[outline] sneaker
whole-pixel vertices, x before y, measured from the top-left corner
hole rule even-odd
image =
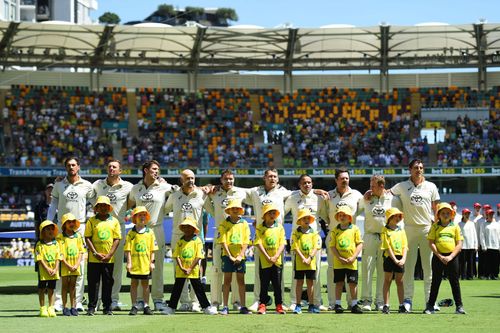
[[[321,313],[320,312],[319,307],[315,306],[317,305],[311,304],[308,307],[308,313],[317,314]]]
[[[138,310],[139,311],[143,311],[144,309],[144,301],[138,301],[136,306]]]
[[[428,315],[433,314],[435,313],[434,308],[429,306],[430,305],[427,305],[424,311],[423,312],[423,313]]]
[[[276,307],[276,313],[279,314],[286,314],[286,313],[282,304],[277,304]]]
[[[323,305],[321,305],[318,307],[320,311],[329,311],[329,308]]]
[[[79,316],[78,310],[75,308],[71,308],[70,311],[70,315],[73,316]]]
[[[224,306],[220,312],[221,315],[227,315],[229,314],[229,310],[227,306]]]
[[[363,312],[361,308],[358,304],[355,304],[355,305],[351,307],[351,313],[356,314],[362,314]]]
[[[136,306],[132,306],[131,310],[129,311],[129,315],[133,316],[137,315],[138,311],[137,307]]]
[[[384,304],[382,311],[383,314],[388,314],[390,313],[390,309],[389,306],[385,305]]]
[[[104,315],[108,315],[110,316],[114,315],[111,309],[109,307],[108,309],[104,309],[103,312]]]
[[[164,306],[165,308],[165,303],[162,301],[155,301],[154,304],[154,309],[155,311],[159,311],[163,310]]]
[[[111,310],[114,311],[121,311],[121,307],[119,305],[117,301],[112,301],[111,306]]]
[[[240,309],[239,313],[242,314],[250,314],[252,313],[247,307],[243,306]]]
[[[412,303],[411,299],[406,299],[403,301],[403,305],[405,308],[407,313],[410,313],[412,310]]]
[[[291,303],[291,305],[289,307],[289,311],[293,312],[295,310],[296,304],[295,303]]]
[[[191,305],[186,303],[185,304],[181,304],[180,308],[179,306],[179,311],[191,311]]]
[[[344,311],[344,310],[340,304],[335,304],[334,309],[335,313],[343,313]]]
[[[259,306],[259,302],[257,302],[259,301],[255,302],[247,309],[253,312],[257,312]]]
[[[240,310],[241,306],[242,305],[238,302],[234,302],[233,305],[233,310],[238,311]]]
[[[162,314],[167,315],[174,315],[175,313],[175,309],[172,308],[168,306],[165,306],[161,312]]]
[[[49,306],[47,309],[48,315],[50,317],[56,317],[56,312],[54,307],[53,306]]]
[[[207,280],[206,276],[202,276],[200,279],[201,283],[205,285],[206,285],[207,281]]]
[[[259,303],[257,314],[266,314],[266,305],[262,303],[260,305]]]
[[[440,311],[440,307],[438,305],[434,305],[434,310],[435,312],[439,312]]]
[[[375,309],[378,311],[382,311],[383,309],[384,304],[379,302],[378,301],[375,305]]]
[[[399,308],[398,313],[402,313],[406,314],[409,313],[405,307],[404,305],[400,305]]]
[[[53,307],[56,312],[61,312],[63,309],[62,303],[60,302],[55,302],[54,306]]]
[[[40,306],[40,315],[38,316],[43,317],[49,317],[48,310],[47,312],[47,308],[46,306],[42,306],[41,308]]]
[[[63,308],[63,311],[62,312],[64,316],[71,316],[70,309],[68,308]]]
[[[87,316],[94,316],[95,314],[95,309],[93,308],[88,308],[87,312]]]
[[[149,306],[145,306],[143,312],[144,315],[153,315],[153,311],[152,310]]]
[[[76,306],[76,310],[80,312],[83,312],[84,311],[83,304],[84,303],[77,303]]]
[[[217,313],[217,308],[213,306],[209,306],[207,307],[203,310],[204,314],[209,315],[216,315]]]
[[[294,310],[293,311],[294,314],[300,314],[302,313],[301,306],[302,305],[296,305]]]
[[[457,306],[456,309],[455,313],[458,314],[466,314],[466,312],[463,307],[464,306],[459,305],[461,306]]]
[[[361,307],[363,311],[371,311],[371,302],[367,300],[366,300],[361,303],[362,305]]]
[[[200,313],[202,312],[202,310],[199,304],[200,303],[193,303],[191,307],[191,312]]]

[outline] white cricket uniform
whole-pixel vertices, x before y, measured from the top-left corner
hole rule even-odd
[[[292,214],[292,231],[297,229],[298,212],[302,209],[309,209],[316,219],[310,226],[314,232],[319,233],[319,210],[321,203],[324,200],[318,195],[314,194],[312,190],[307,194],[306,194],[300,190],[296,190],[285,200],[285,217],[290,211]],[[322,304],[321,293],[321,282],[320,278],[321,264],[321,249],[316,254],[316,266],[314,286],[314,305],[319,306]],[[292,269],[292,285],[290,291],[291,304],[296,304],[296,281],[293,277],[294,273]],[[295,256],[292,254],[292,267],[295,267]],[[321,241],[321,237],[319,237],[320,243]]]
[[[385,212],[394,205],[393,201],[394,197],[389,191],[385,191],[380,197],[373,195],[369,202],[363,198],[359,201],[358,214],[364,211],[365,218],[364,223],[363,248],[362,253],[361,299],[365,305],[371,305],[373,299],[372,286],[373,276],[375,269],[377,273],[376,284],[375,305],[383,305],[383,284],[384,280],[383,261],[383,250],[381,250],[381,236],[382,230],[385,225]]]
[[[112,214],[120,223],[122,237],[114,255],[115,259],[114,261],[113,276],[114,281],[112,291],[112,301],[118,303],[120,290],[122,285],[122,274],[124,258],[124,245],[126,237],[125,226],[125,216],[127,209],[127,202],[128,196],[133,186],[133,184],[120,178],[118,183],[112,186],[108,185],[106,179],[102,179],[98,180],[93,183],[93,189],[96,197],[101,196],[107,196],[110,200],[113,210]]]
[[[494,220],[491,222],[487,222],[484,220],[480,226],[480,234],[479,238],[481,247],[483,251],[488,250],[486,249],[500,250],[500,223]]]
[[[252,206],[255,217],[256,225],[263,223],[262,214],[262,207],[266,204],[273,203],[279,210],[280,214],[277,220],[280,224],[283,224],[284,218],[284,202],[293,192],[289,190],[279,184],[269,191],[266,191],[263,185],[255,187],[250,189],[247,196],[246,202]],[[254,303],[259,301],[260,287],[260,279],[259,270],[260,264],[258,247],[254,247],[255,276],[254,279]],[[284,295],[284,279],[282,279],[282,295]],[[284,264],[283,266],[282,276],[284,276]]]
[[[53,221],[56,213],[58,218],[57,225],[61,231],[61,222],[63,214],[72,213],[81,224],[78,232],[84,237],[86,218],[86,207],[87,201],[92,199],[94,195],[92,185],[89,181],[79,178],[75,183],[70,183],[66,177],[61,182],[55,182],[51,195],[52,197],[47,215],[47,219]],[[80,270],[81,274],[77,277],[76,284],[76,302],[80,304],[83,300],[84,292],[85,272],[86,262],[82,259],[80,266]],[[61,299],[61,279],[56,281],[56,290],[55,292],[56,302],[59,303]]]
[[[331,231],[339,224],[335,217],[338,208],[342,206],[349,206],[353,214],[353,224],[355,224],[358,208],[359,201],[363,199],[363,195],[358,191],[349,187],[344,194],[340,194],[336,188],[328,192],[330,197],[329,201],[324,201],[320,210],[320,216],[327,222],[328,230]],[[327,287],[329,307],[334,307],[336,298],[335,295],[335,288],[333,272],[333,260],[334,256],[330,248],[327,247],[328,270],[327,273]],[[331,232],[329,232],[325,241],[328,245],[330,242]],[[347,297],[349,303],[350,297],[350,293],[348,290]]]
[[[427,235],[434,220],[434,214],[432,208],[432,203],[441,199],[435,184],[425,180],[417,186],[410,179],[399,183],[391,188],[391,192],[401,200],[405,222],[405,230],[408,242],[408,249],[404,275],[403,279],[404,283],[404,294],[405,300],[412,301],[414,294],[414,274],[419,248],[423,272],[425,305],[429,299],[432,275],[431,264],[432,252],[428,244]]]
[[[128,198],[135,203],[135,206],[145,206],[151,217],[150,226],[154,233],[158,245],[158,249],[155,253],[155,257],[157,269],[153,270],[152,277],[151,296],[154,302],[163,302],[163,264],[165,256],[165,239],[163,223],[164,217],[164,205],[167,197],[174,191],[174,187],[166,182],[160,182],[156,180],[147,188],[142,179],[137,184],[133,185]],[[142,290],[139,284],[138,295],[142,295]],[[139,301],[142,298],[138,297]]]
[[[472,249],[477,250],[478,248],[478,239],[476,229],[476,225],[473,221],[463,222],[462,221],[458,223],[459,226],[462,231],[463,238],[462,249]]]
[[[220,187],[218,191],[209,195],[210,199],[209,203],[206,207],[207,212],[213,216],[215,223],[215,230],[218,230],[220,223],[226,219],[227,215],[225,209],[229,201],[235,199],[245,203],[248,190],[243,188],[233,186],[232,188],[227,191]],[[222,248],[221,244],[216,244],[214,239],[213,246],[213,252],[212,275],[210,287],[211,299],[211,303],[222,304],[222,285],[223,281],[222,264]],[[238,287],[236,279],[236,274],[233,274],[231,289],[235,291],[231,293],[231,303],[240,302],[238,292],[237,294]]]
[[[203,230],[203,223],[202,218],[204,206],[209,206],[209,201],[208,196],[204,194],[202,190],[196,187],[191,193],[185,194],[182,189],[170,195],[164,207],[164,213],[166,214],[173,213],[173,218],[171,242],[170,243],[173,249],[183,235],[182,231],[178,227],[187,216],[194,218],[197,222],[199,230]],[[188,283],[185,283],[180,299],[180,304],[188,304],[192,306],[197,303],[197,299],[193,292],[190,299],[188,291]],[[174,260],[174,273],[177,264]]]

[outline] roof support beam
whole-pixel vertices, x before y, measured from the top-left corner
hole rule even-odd
[[[206,27],[198,27],[195,40],[191,52],[191,57],[189,66],[193,69],[194,72],[196,72],[198,68],[201,50],[202,43],[207,29]]]
[[[17,32],[17,29],[20,23],[21,22],[10,22],[10,23],[1,41],[0,42],[0,56],[5,56],[6,50],[10,48],[13,39]]]
[[[107,49],[114,47],[110,44],[110,40],[112,40],[113,34],[114,25],[106,25],[102,33],[98,44],[95,50],[94,55],[91,59],[90,62],[92,68],[99,68],[104,63],[104,59],[106,55]]]
[[[487,83],[487,74],[486,59],[485,55],[487,47],[487,37],[484,32],[484,28],[483,24],[474,24],[474,35],[476,43],[475,46],[478,58],[478,87],[479,91],[486,91]]]

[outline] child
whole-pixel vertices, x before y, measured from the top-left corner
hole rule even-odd
[[[499,269],[500,253],[499,249],[500,247],[500,226],[499,222],[496,222],[494,218],[494,211],[490,208],[485,211],[485,219],[480,226],[480,236],[479,234],[481,248],[484,258],[484,279],[498,280]]]
[[[138,206],[131,212],[131,220],[135,226],[127,233],[124,249],[127,261],[127,277],[131,278],[130,290],[132,305],[129,315],[136,315],[138,311],[137,302],[137,294],[139,281],[142,287],[144,306],[143,311],[144,315],[154,315],[148,304],[150,291],[149,286],[149,281],[152,272],[155,268],[155,258],[154,251],[158,250],[155,236],[153,231],[145,226],[150,220],[150,215],[145,206]]]
[[[386,226],[382,229],[381,240],[381,248],[384,252],[384,260],[383,264],[384,270],[384,278],[383,291],[384,305],[381,312],[388,315],[390,310],[389,301],[389,292],[393,277],[394,275],[396,283],[399,303],[399,313],[409,313],[403,304],[404,300],[404,287],[403,282],[404,266],[408,249],[406,232],[397,225],[403,218],[403,214],[398,208],[389,208],[386,212]]]
[[[56,236],[58,232],[58,228],[52,221],[46,220],[41,223],[39,228],[40,232],[40,240],[37,242],[35,252],[35,259],[39,266],[38,275],[38,290],[40,309],[40,317],[55,317],[56,315],[54,307],[55,297],[54,291],[56,282],[59,278],[59,264],[61,255],[60,250],[60,246],[56,240]],[[46,290],[48,295],[48,308],[45,304],[45,294]]]
[[[335,294],[336,299],[334,309],[336,313],[342,313],[344,310],[341,305],[341,297],[346,277],[348,282],[352,298],[351,308],[351,312],[357,314],[362,314],[362,310],[358,304],[357,297],[357,285],[358,279],[357,262],[357,258],[362,249],[362,241],[359,228],[352,224],[353,216],[352,212],[349,206],[342,206],[337,209],[335,217],[340,223],[331,232],[331,239],[329,245],[334,256],[334,272]]]
[[[229,312],[228,305],[229,293],[231,287],[232,275],[235,272],[237,281],[241,307],[239,313],[246,314],[250,313],[246,305],[246,300],[245,296],[246,290],[244,278],[246,271],[246,258],[245,254],[250,242],[250,229],[246,220],[240,217],[245,212],[240,201],[235,199],[231,199],[225,209],[225,212],[228,216],[225,221],[221,222],[218,231],[219,234],[217,242],[221,245],[223,250],[222,255],[222,272],[224,273],[223,286],[223,307],[220,313],[226,316]]]
[[[103,314],[108,315],[113,315],[111,308],[112,299],[111,298],[112,287],[114,282],[113,277],[114,255],[121,238],[121,230],[119,221],[110,214],[113,209],[107,196],[99,196],[94,207],[95,216],[91,217],[87,222],[84,234],[89,253],[87,274],[89,301],[87,316],[92,316],[94,315],[98,299],[98,292],[101,279],[102,281],[102,292]]]
[[[261,283],[261,288],[259,298],[258,314],[266,314],[266,303],[268,299],[268,291],[269,283],[272,283],[275,298],[276,310],[277,314],[285,314],[282,303],[282,292],[281,288],[282,278],[282,260],[281,256],[286,244],[285,233],[283,226],[276,221],[280,213],[277,207],[272,204],[267,204],[263,206],[263,223],[257,226],[254,245],[258,247],[260,260],[259,275]]]
[[[293,313],[298,314],[302,313],[301,304],[302,288],[305,276],[307,287],[307,293],[309,306],[308,313],[320,313],[319,308],[314,305],[314,284],[316,273],[316,254],[321,248],[321,239],[318,233],[313,230],[310,226],[316,219],[309,209],[301,209],[298,213],[298,218],[296,222],[298,227],[292,234],[291,250],[295,252],[295,257],[294,278],[296,281],[296,305]]]
[[[204,286],[201,282],[200,277],[200,261],[204,256],[204,246],[198,234],[200,230],[197,225],[197,221],[188,215],[179,226],[184,235],[177,243],[171,258],[177,261],[175,276],[176,276],[170,300],[167,305],[162,311],[163,314],[170,315],[174,314],[177,307],[180,296],[187,279],[189,280],[199,302],[205,314],[212,315],[217,314],[217,309],[210,305],[204,290]]]
[[[458,223],[464,237],[462,249],[459,255],[460,271],[461,279],[473,280],[474,272],[476,253],[478,247],[478,240],[476,226],[470,219],[471,211],[466,208],[462,210],[462,220]]]
[[[456,314],[466,314],[462,303],[459,279],[459,264],[458,255],[462,247],[463,238],[459,226],[453,223],[455,213],[451,206],[447,203],[439,203],[437,207],[437,222],[432,225],[427,237],[431,249],[433,253],[432,262],[432,278],[430,294],[424,314],[433,314],[436,300],[443,275],[443,271],[446,271],[453,295],[456,306]]]
[[[62,251],[61,259],[62,263],[61,270],[62,283],[61,294],[63,309],[63,315],[68,316],[78,316],[78,312],[76,308],[76,283],[77,277],[81,275],[80,268],[80,264],[84,253],[85,253],[83,237],[77,232],[80,226],[80,222],[72,213],[68,213],[62,216],[62,233],[58,235],[58,240]],[[70,309],[66,306],[68,293],[69,293],[70,303]]]

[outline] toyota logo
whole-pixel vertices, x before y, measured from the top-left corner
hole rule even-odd
[[[67,199],[72,200],[74,200],[78,198],[78,193],[74,192],[68,192],[66,195]]]
[[[192,209],[192,205],[189,203],[186,203],[182,204],[182,210],[185,211],[191,211]]]
[[[110,201],[114,201],[113,202],[117,200],[115,199],[117,199],[115,194],[113,193],[108,193],[107,196],[110,200]]]
[[[153,198],[153,194],[148,192],[149,193],[145,193],[141,196],[141,200],[144,201],[151,201]]]

